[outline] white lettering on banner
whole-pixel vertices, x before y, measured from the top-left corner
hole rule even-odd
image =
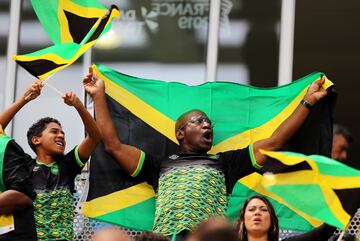
[[[198,29],[207,27],[208,23],[208,17],[189,17],[183,16],[178,19],[178,25],[180,29],[192,29],[190,28]]]
[[[153,32],[155,32],[159,29],[159,25],[157,17],[160,16],[177,17],[177,24],[179,29],[195,29],[206,28],[208,25],[209,5],[211,0],[194,0],[190,1],[178,0],[151,0],[150,8],[141,7],[141,15],[134,9],[122,10],[122,17],[121,22],[125,25],[130,24],[126,27],[132,27],[136,24],[136,31],[138,31],[140,27],[146,27]],[[229,28],[229,15],[233,6],[231,0],[221,0],[221,6],[220,23],[224,29]]]
[[[152,10],[162,16],[182,16],[186,15],[195,16],[202,16],[209,13],[209,3],[207,2],[195,3],[175,3],[159,2],[155,2],[150,6],[152,6]]]

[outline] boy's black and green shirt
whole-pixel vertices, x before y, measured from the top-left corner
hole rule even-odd
[[[31,180],[34,186],[37,196],[34,202],[34,211],[38,240],[73,240],[74,199],[73,195],[74,189],[74,182],[75,178],[81,171],[84,165],[80,160],[77,147],[76,147],[64,156],[56,157],[54,162],[48,165],[34,159],[33,158],[31,163],[32,169]]]

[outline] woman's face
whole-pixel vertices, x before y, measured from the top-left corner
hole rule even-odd
[[[258,234],[266,234],[268,231],[271,225],[271,220],[269,210],[267,206],[262,200],[255,198],[248,203],[248,204],[245,210],[244,218],[244,222],[246,229],[248,233]]]

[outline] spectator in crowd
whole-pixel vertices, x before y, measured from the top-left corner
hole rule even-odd
[[[353,138],[350,131],[346,128],[345,127],[338,124],[334,124],[333,129],[333,136],[332,155],[331,153],[332,158],[341,162],[345,162],[347,160],[348,156],[348,151],[349,147],[353,140]]]
[[[266,197],[258,195],[255,195],[246,200],[240,212],[239,218],[236,229],[240,239],[240,241],[279,241],[279,228],[278,219],[275,213],[275,211],[272,205]],[[336,229],[337,228],[324,224],[304,234],[282,239],[282,241],[327,241],[333,234]]]
[[[172,240],[170,238],[158,233],[150,232],[145,232],[135,237],[135,241],[168,241]]]
[[[132,241],[132,239],[124,232],[120,229],[118,228],[113,227],[109,228],[106,228],[98,231],[92,236],[91,241]]]
[[[223,240],[230,241],[238,241],[238,236],[232,224],[224,217],[219,217],[210,217],[209,219],[202,221],[198,227],[191,233],[187,236],[186,241],[219,241]]]
[[[64,103],[75,108],[79,115],[87,131],[87,135],[81,143],[65,155],[64,154],[66,144],[64,132],[58,120],[48,117],[40,119],[29,128],[27,135],[29,145],[36,154],[35,160],[30,155],[26,155],[25,162],[29,165],[31,172],[31,181],[37,194],[34,203],[34,213],[38,240],[52,240],[73,241],[74,197],[73,198],[74,187],[74,182],[76,175],[80,173],[82,168],[101,139],[101,135],[93,118],[76,95],[71,92],[66,92],[63,97]],[[28,87],[20,98],[7,108],[0,116],[0,124],[4,129],[19,110],[32,100],[39,96],[43,86],[42,82],[38,80]]]
[[[105,89],[104,82],[92,73],[92,68],[83,81],[84,87],[94,101],[96,120],[102,133],[105,150],[112,156],[129,175],[143,179],[153,186],[156,193],[156,203],[155,218],[153,230],[158,233],[170,236],[186,233],[192,230],[205,218],[215,215],[223,215],[227,207],[227,197],[238,179],[258,170],[267,161],[267,157],[261,153],[259,149],[278,150],[285,145],[303,124],[310,112],[311,107],[326,95],[327,91],[322,88],[325,77],[313,82],[308,89],[303,99],[295,110],[277,129],[271,137],[256,142],[243,149],[224,152],[216,155],[208,155],[207,152],[211,149],[213,141],[213,124],[204,111],[198,110],[192,110],[185,113],[178,118],[175,125],[175,134],[182,152],[166,157],[157,157],[144,152],[136,147],[122,143],[117,134],[114,124],[111,119],[105,97]]]
[[[34,219],[33,206],[33,199],[37,197],[30,179],[31,168],[26,163],[27,157],[23,150],[16,142],[5,135],[0,124],[0,164],[1,168],[0,179],[0,227],[1,233],[0,237],[0,241],[4,240],[11,241],[36,241],[37,238]],[[13,216],[14,222],[10,222],[11,227],[13,224],[14,230],[10,229],[9,223],[5,224],[3,221],[10,220],[8,219]],[[4,234],[1,232],[7,230]]]

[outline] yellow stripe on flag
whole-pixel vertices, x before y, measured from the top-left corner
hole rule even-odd
[[[113,212],[122,209],[132,206],[147,200],[154,197],[155,195],[154,191],[151,185],[150,185],[145,182],[141,183],[119,191],[85,202],[83,206],[83,211],[86,216],[93,218]]]
[[[175,135],[175,122],[171,119],[143,101],[125,89],[118,85],[113,82],[105,76],[93,65],[93,69],[95,74],[102,79],[105,83],[105,90],[107,94],[130,111],[159,132],[178,145]]]
[[[62,43],[69,42],[73,42],[73,39],[69,30],[68,21],[63,10],[65,10],[72,13],[82,17],[89,18],[100,18],[106,14],[107,13],[107,9],[92,8],[86,7],[79,5],[76,4],[71,1],[67,1],[61,0],[59,2],[58,13],[58,17],[61,34],[61,41]],[[89,13],[91,13],[91,17],[90,15]]]
[[[282,198],[266,189],[265,188],[262,183],[263,181],[263,176],[257,173],[253,173],[239,180],[240,183],[260,194],[271,198],[275,200],[281,204],[287,207],[300,216],[307,220],[312,226],[316,227],[321,226],[322,222],[308,215],[300,210],[297,209],[289,206],[287,206],[287,204]]]

